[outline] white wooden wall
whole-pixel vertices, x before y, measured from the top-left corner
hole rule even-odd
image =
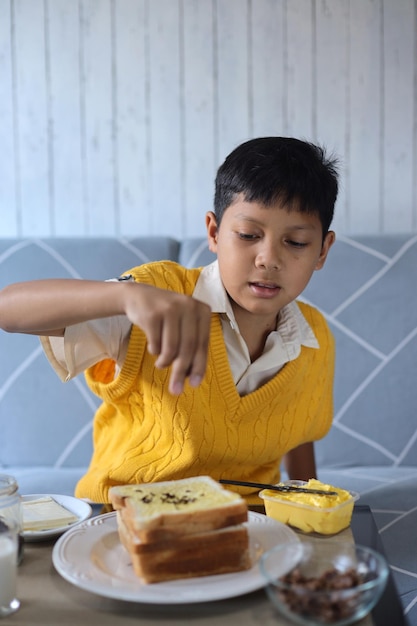
[[[340,155],[342,162],[342,185],[334,226],[339,233],[404,232],[417,229],[417,0],[0,0],[0,236],[171,234],[178,237],[204,234],[204,213],[212,207],[214,175],[219,164],[238,143],[255,136],[285,134],[321,142]]]

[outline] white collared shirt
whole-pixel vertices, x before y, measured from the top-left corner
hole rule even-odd
[[[219,313],[232,374],[239,394],[243,396],[253,391],[272,378],[286,363],[295,359],[300,355],[302,345],[317,349],[319,345],[313,332],[295,301],[281,309],[276,330],[268,335],[262,355],[252,362],[245,342],[239,331],[229,299],[221,280],[217,260],[213,263],[203,268],[194,290],[193,297],[208,304],[214,313]],[[125,358],[130,332],[131,324],[125,315],[95,320],[67,327],[64,337],[42,337],[41,341],[48,359],[62,380],[67,381],[76,376],[92,365],[106,358],[114,359],[120,368]]]

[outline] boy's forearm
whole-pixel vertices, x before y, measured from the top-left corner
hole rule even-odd
[[[38,334],[62,334],[66,326],[98,318],[107,317],[123,313],[123,301],[121,289],[127,285],[116,283],[70,279],[50,279],[18,283],[8,286],[0,291],[0,327],[9,332],[18,332]]]
[[[52,279],[15,284],[0,290],[0,327],[7,331],[43,335],[63,335],[66,326],[125,313],[130,322],[143,330],[147,338],[149,352],[157,357],[155,363],[159,369],[172,365],[170,389],[173,394],[181,393],[187,377],[192,386],[199,385],[204,375],[207,357],[211,314],[210,307],[189,296],[149,285],[127,281],[117,282],[108,282],[65,279]]]

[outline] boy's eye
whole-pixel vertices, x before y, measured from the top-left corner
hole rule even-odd
[[[303,248],[307,246],[307,243],[303,242],[299,242],[292,240],[287,240],[287,243],[291,246],[298,248]]]
[[[244,233],[240,232],[241,233],[238,233],[239,238],[245,240],[253,240],[257,238],[257,235],[248,233]]]

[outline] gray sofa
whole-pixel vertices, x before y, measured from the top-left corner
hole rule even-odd
[[[368,504],[373,510],[409,621],[417,625],[417,552],[415,546],[417,520],[417,235],[380,235],[338,239],[323,270],[315,274],[302,298],[321,309],[327,317],[337,341],[334,425],[329,435],[316,445],[319,476],[322,480],[360,492],[360,504]],[[88,390],[82,377],[63,385],[50,368],[36,337],[0,333],[0,471],[16,475],[23,494],[44,492],[70,494],[90,459],[92,416],[99,401]],[[165,237],[127,239],[106,238],[84,239],[0,239],[0,288],[8,283],[45,277],[75,277],[107,279],[148,260],[173,259],[189,266],[205,265],[214,258],[203,239],[192,239],[179,242]]]

